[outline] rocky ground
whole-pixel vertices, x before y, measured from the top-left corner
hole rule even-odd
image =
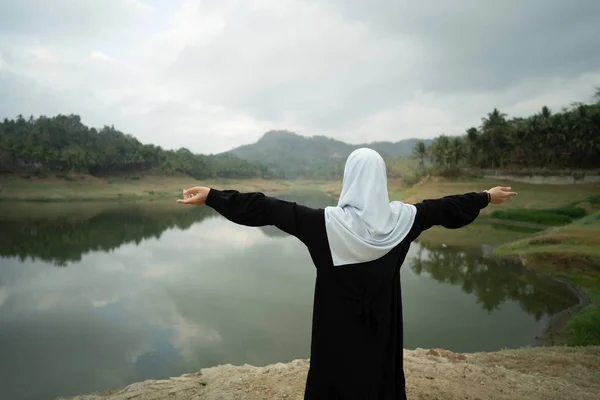
[[[478,399],[579,400],[596,400],[600,398],[600,347],[573,348],[563,347],[535,347],[531,348],[485,353],[459,354],[443,350],[406,350],[404,358],[409,400],[428,399],[458,399],[463,400]],[[133,384],[121,390],[103,394],[79,396],[71,400],[163,400],[215,400],[302,399],[308,364],[308,360],[298,360],[285,364],[281,363],[263,367],[225,365],[204,369],[199,372],[164,380],[151,380]]]

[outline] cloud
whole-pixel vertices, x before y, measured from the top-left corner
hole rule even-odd
[[[476,0],[461,0],[452,2],[439,1],[434,4],[421,2],[331,2],[331,6],[350,19],[363,22],[383,36],[393,36],[410,37],[421,44],[428,60],[420,74],[422,87],[426,90],[437,91],[475,91],[507,88],[530,78],[562,77],[575,78],[582,74],[597,71],[600,64],[600,46],[593,33],[600,13],[600,3],[593,0],[583,0],[575,7],[570,3],[559,0],[535,0],[524,2],[514,0],[498,3],[481,2]]]
[[[33,40],[40,42],[51,41],[55,39],[68,42],[83,40],[98,39],[109,35],[120,34],[133,31],[151,22],[153,14],[153,8],[138,0],[105,0],[101,2],[85,0],[54,0],[50,2],[45,0],[3,0],[0,4],[0,13],[3,17],[3,22],[0,26],[0,32],[4,34],[29,36]]]
[[[600,46],[594,34],[600,2],[584,0],[576,6],[557,0],[490,4],[471,0],[422,4],[386,1],[254,0],[199,1],[131,0],[96,2],[65,0],[53,2],[9,0],[2,3],[0,13],[11,20],[0,29],[0,116],[76,113],[82,116],[84,123],[95,126],[110,124],[144,141],[170,148],[187,147],[198,152],[213,153],[256,140],[267,129],[290,129],[306,135],[321,134],[356,143],[368,140],[391,140],[459,133],[476,124],[494,107],[523,116],[546,105],[556,109],[575,101],[588,101],[600,73]]]

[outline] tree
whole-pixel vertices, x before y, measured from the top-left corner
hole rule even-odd
[[[441,135],[432,142],[431,148],[431,153],[433,161],[436,166],[445,170],[449,168],[452,159],[451,150],[451,141],[449,137],[445,135]]]
[[[600,104],[600,85],[599,85],[595,87],[595,92],[593,96],[593,100],[594,100],[596,104]]]
[[[479,144],[479,133],[476,127],[472,127],[466,130],[467,136],[467,142],[468,160],[471,165],[477,165],[479,162],[478,158]]]
[[[419,159],[419,166],[421,170],[424,170],[424,162],[425,158],[427,155],[427,147],[423,141],[418,141],[420,142],[417,142],[413,150],[413,154]]]
[[[494,108],[492,112],[488,114],[487,118],[482,118],[483,123],[482,128],[483,136],[485,139],[487,153],[490,155],[491,167],[493,169],[501,164],[502,151],[507,149],[503,149],[506,139],[508,125],[506,121],[506,114],[500,112],[498,109]]]
[[[482,119],[481,128],[472,127],[467,130],[461,145],[453,139],[442,135],[434,140],[429,152],[433,161],[437,168],[446,170],[465,162],[471,167],[488,167],[495,168],[507,166],[514,167],[594,168],[600,168],[600,86],[595,89],[595,104],[574,103],[567,107],[563,107],[559,112],[554,112],[544,105],[539,112],[527,117],[509,118],[496,108]]]
[[[457,168],[464,158],[465,156],[465,147],[462,139],[458,137],[453,137],[449,144],[449,154],[450,164],[453,168]]]

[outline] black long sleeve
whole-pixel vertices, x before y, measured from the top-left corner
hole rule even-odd
[[[453,229],[470,224],[488,204],[487,193],[471,193],[434,200],[426,200],[416,205],[417,211],[414,224],[409,235],[391,251],[376,260],[334,268],[328,241],[323,209],[313,209],[290,202],[266,196],[261,193],[242,193],[232,190],[222,191],[211,189],[205,203],[230,221],[247,226],[273,225],[303,241],[307,246],[317,270],[315,288],[311,335],[310,364],[306,383],[305,400],[325,399],[406,399],[403,366],[403,340],[402,297],[399,273],[412,241],[424,230],[436,224]],[[356,385],[348,385],[347,382],[360,382]],[[366,371],[361,366],[369,366]]]
[[[259,192],[243,193],[233,190],[221,190],[211,189],[206,200],[206,205],[214,209],[220,214],[234,223],[247,226],[260,226],[273,225],[285,232],[298,238],[308,245],[315,231],[323,230],[324,216],[322,209],[314,209],[291,202],[267,196]]]
[[[480,210],[486,207],[489,203],[488,194],[484,192],[472,192],[467,194],[447,196],[439,199],[425,200],[415,205],[417,212],[412,230],[409,236],[414,240],[419,234],[435,225],[439,225],[449,229],[457,229],[465,226],[473,222],[480,215]]]

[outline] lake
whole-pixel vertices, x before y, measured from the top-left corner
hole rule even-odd
[[[143,203],[0,203],[0,398],[10,400],[39,400],[118,388],[136,381],[169,377],[224,363],[262,365],[308,357],[315,271],[304,245],[275,228],[252,228],[236,225],[224,219],[207,207],[195,208],[159,201]],[[436,347],[462,352],[486,351],[532,345],[551,315],[578,302],[573,293],[562,285],[528,272],[516,265],[486,257],[481,249],[463,251],[442,247],[427,247],[414,243],[401,270],[405,316],[405,348]],[[292,194],[286,197],[314,206],[331,204],[332,200],[323,196]]]

